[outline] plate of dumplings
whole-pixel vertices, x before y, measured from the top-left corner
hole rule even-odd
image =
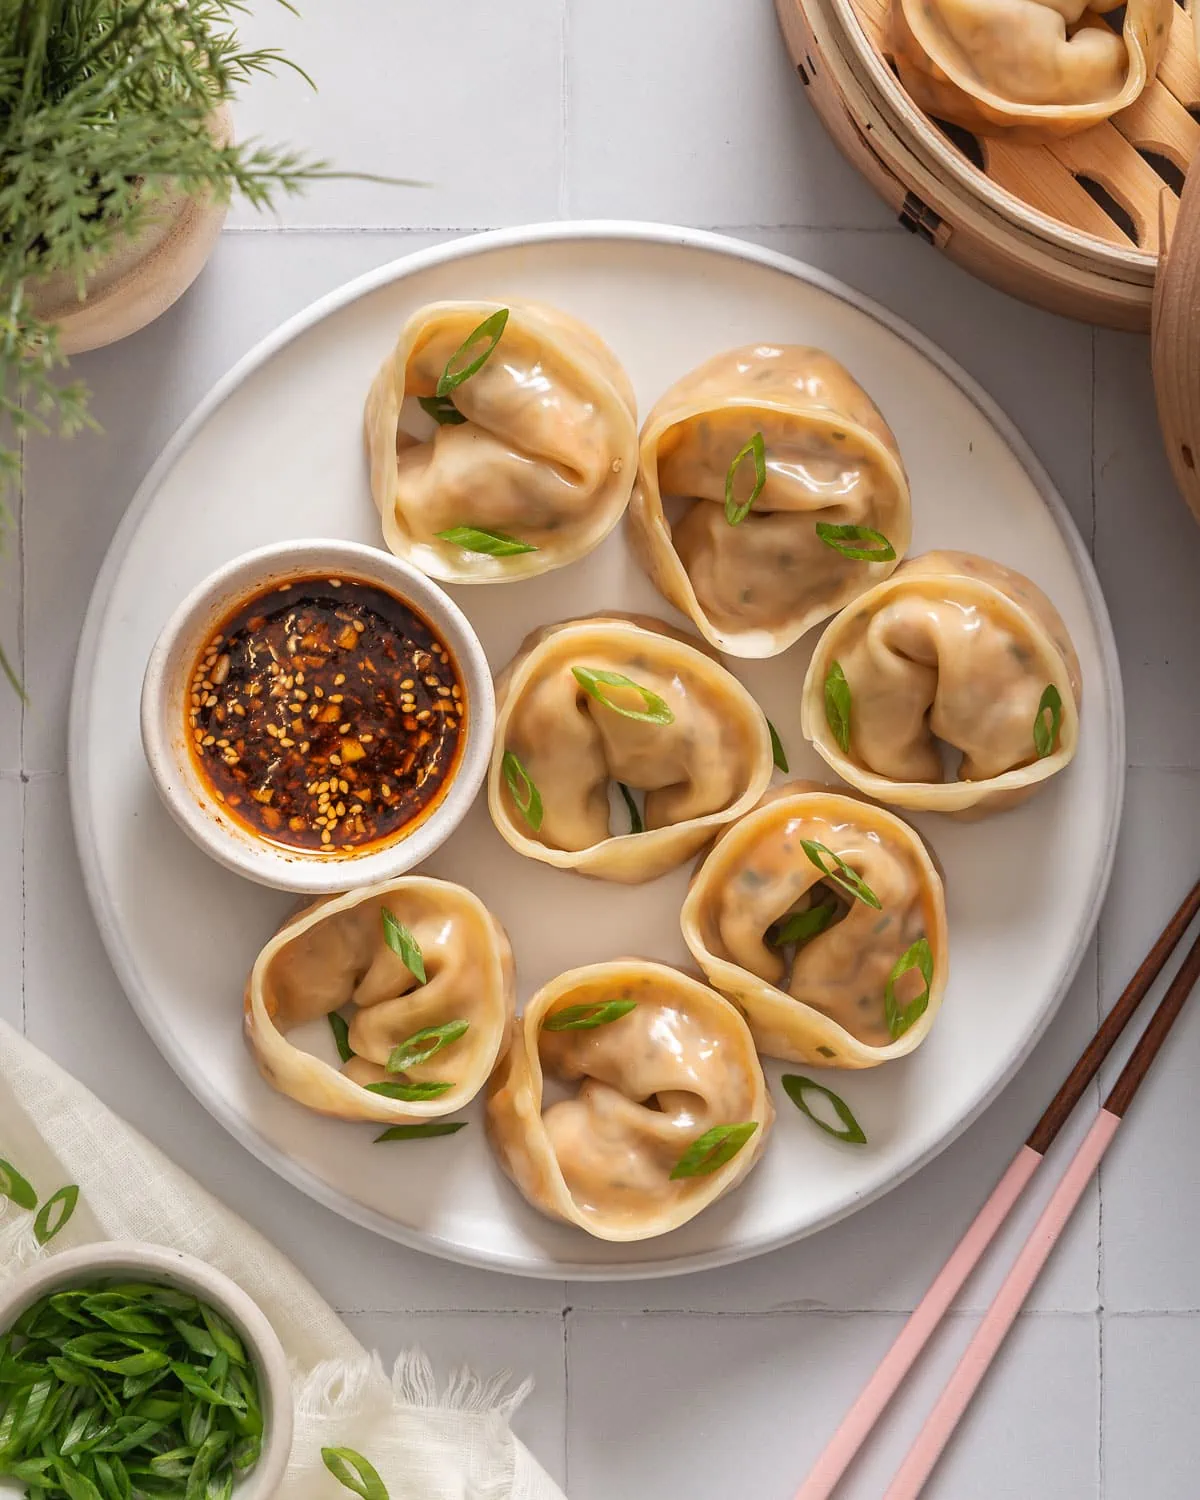
[[[564,224],[476,235],[404,258],[334,292],[274,333],[224,379],[171,442],[133,502],[99,578],[82,639],[72,704],[71,797],[89,893],[109,955],[139,1017],[182,1081],[238,1141],[301,1190],[376,1233],[449,1259],[528,1276],[621,1279],[676,1273],[743,1260],[819,1230],[901,1184],[967,1126],[1015,1073],[1067,993],[1095,926],[1114,854],[1125,762],[1122,696],[1111,626],[1084,544],[1037,460],[990,398],[918,332],[827,276],[767,250],[700,231],[631,224]],[[308,538],[353,543],[382,570],[310,589],[264,572],[182,669],[156,645],[166,623],[209,575],[249,578],[260,550]],[[143,746],[147,663],[176,676],[180,740],[196,774],[173,788]],[[492,680],[462,680],[438,620],[480,642]],[[205,820],[272,857],[232,868],[195,831]],[[475,755],[476,779],[451,820],[455,769]],[[212,799],[184,819],[170,797],[201,797],[207,767]],[[417,826],[427,858],[404,860]]]

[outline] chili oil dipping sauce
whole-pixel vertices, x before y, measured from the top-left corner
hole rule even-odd
[[[204,644],[192,670],[186,722],[201,773],[218,800],[254,832],[283,845],[332,855],[391,840],[425,817],[439,802],[456,767],[464,735],[467,704],[459,672],[445,642],[415,608],[372,583],[317,574],[270,587],[241,604]]]
[[[313,893],[337,890],[395,876],[426,858],[452,831],[473,801],[484,772],[495,718],[490,676],[480,643],[463,615],[439,588],[400,560],[348,543],[301,543],[251,554],[211,577],[181,607],[154,648],[143,689],[142,736],[158,790],[178,822],[216,859],[262,883]]]

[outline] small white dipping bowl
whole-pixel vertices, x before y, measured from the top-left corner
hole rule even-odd
[[[372,547],[336,540],[303,540],[248,552],[211,575],[184,600],[164,627],[147,665],[141,700],[141,734],[148,765],[160,797],[179,825],[202,849],[227,868],[259,884],[298,893],[329,894],[398,877],[426,860],[459,825],[479,793],[491,755],[496,710],[492,678],[482,645],[462,611],[435,583],[409,564]],[[244,603],[267,588],[286,586],[289,581],[316,575],[377,586],[414,608],[444,641],[462,683],[467,705],[465,737],[451,781],[435,807],[410,830],[357,852],[320,853],[274,844],[235,819],[215,796],[200,773],[188,739],[189,684],[198,655],[218,626]]]
[[[287,1357],[271,1325],[256,1303],[231,1279],[194,1257],[163,1247],[141,1242],[106,1242],[54,1255],[9,1282],[0,1284],[0,1336],[9,1330],[24,1310],[48,1294],[101,1281],[130,1280],[153,1282],[191,1293],[222,1316],[237,1330],[257,1373],[264,1421],[262,1452],[258,1464],[235,1487],[236,1500],[272,1500],[283,1480],[293,1441],[293,1399]],[[5,1481],[0,1478],[0,1496],[6,1496]]]

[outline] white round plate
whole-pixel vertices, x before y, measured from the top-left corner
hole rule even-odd
[[[225,378],[173,439],[134,500],[102,569],[84,629],[74,683],[70,772],[77,837],[93,906],[112,961],[141,1019],[181,1079],[238,1140],[296,1186],[360,1225],[444,1257],[526,1275],[614,1279],[696,1270],[754,1255],[821,1228],[894,1187],[959,1133],[1016,1070],[1064,996],[1094,926],[1110,871],[1123,787],[1124,743],[1119,669],[1109,621],[1088,557],[1064,506],[1017,432],[972,381],[911,328],[822,274],[762,249],[698,231],[625,224],[572,224],[482,234],[400,260],[329,295],[269,337]],[[915,552],[939,546],[973,550],[1028,573],[1059,606],[1079,651],[1084,677],[1082,746],[1072,766],[1022,809],[976,824],[917,818],[947,870],[952,980],[932,1037],[911,1057],[877,1070],[830,1076],[868,1132],[869,1146],[849,1149],[816,1130],[774,1089],[781,1114],[764,1159],[744,1187],[677,1232],[643,1244],[610,1245],[542,1217],[526,1205],[489,1155],[477,1100],[469,1129],[449,1139],[377,1147],[374,1127],[327,1121],[274,1092],[261,1080],[241,1039],[243,983],[257,951],[287,911],[289,899],[238,880],[198,852],[158,803],[137,739],[141,675],[158,631],[180,597],[234,554],[287,537],[334,536],[380,544],[362,453],[361,418],[366,389],[408,314],[429,300],[481,297],[546,299],[591,323],[626,363],[643,413],[670,383],[714,352],[754,340],[809,343],[833,352],[867,388],[894,429],[912,481]],[[482,800],[426,869],[474,889],[509,929],[517,959],[520,1000],[567,967],[628,953],[685,963],[678,922],[687,869],[640,888],[595,883],[518,857],[498,837]],[[597,552],[571,567],[523,583],[452,590],[499,668],[531,627],[609,606],[678,618],[646,581],[620,527]],[[813,635],[778,659],[730,664],[777,724],[796,775],[828,776],[799,735],[799,698]]]

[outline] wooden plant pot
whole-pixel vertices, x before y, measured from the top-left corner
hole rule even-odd
[[[141,329],[167,310],[194,281],[214,250],[228,207],[211,199],[191,197],[181,192],[164,198],[153,222],[100,260],[88,277],[85,300],[79,301],[75,277],[60,272],[29,286],[37,315],[58,325],[62,350],[69,355],[111,344]],[[224,105],[213,116],[213,133],[222,143],[231,137],[231,117]]]
[[[1016,296],[1054,312],[1119,328],[1146,330],[1150,322],[1160,238],[1170,236],[1185,172],[1200,147],[1200,72],[1191,14],[1177,2],[1168,48],[1157,79],[1134,105],[1086,132],[1046,145],[1022,146],[940,125],[917,108],[892,70],[884,35],[887,0],[775,0],[785,43],[816,110],[843,152],[894,209],[902,223],[975,274]]]

